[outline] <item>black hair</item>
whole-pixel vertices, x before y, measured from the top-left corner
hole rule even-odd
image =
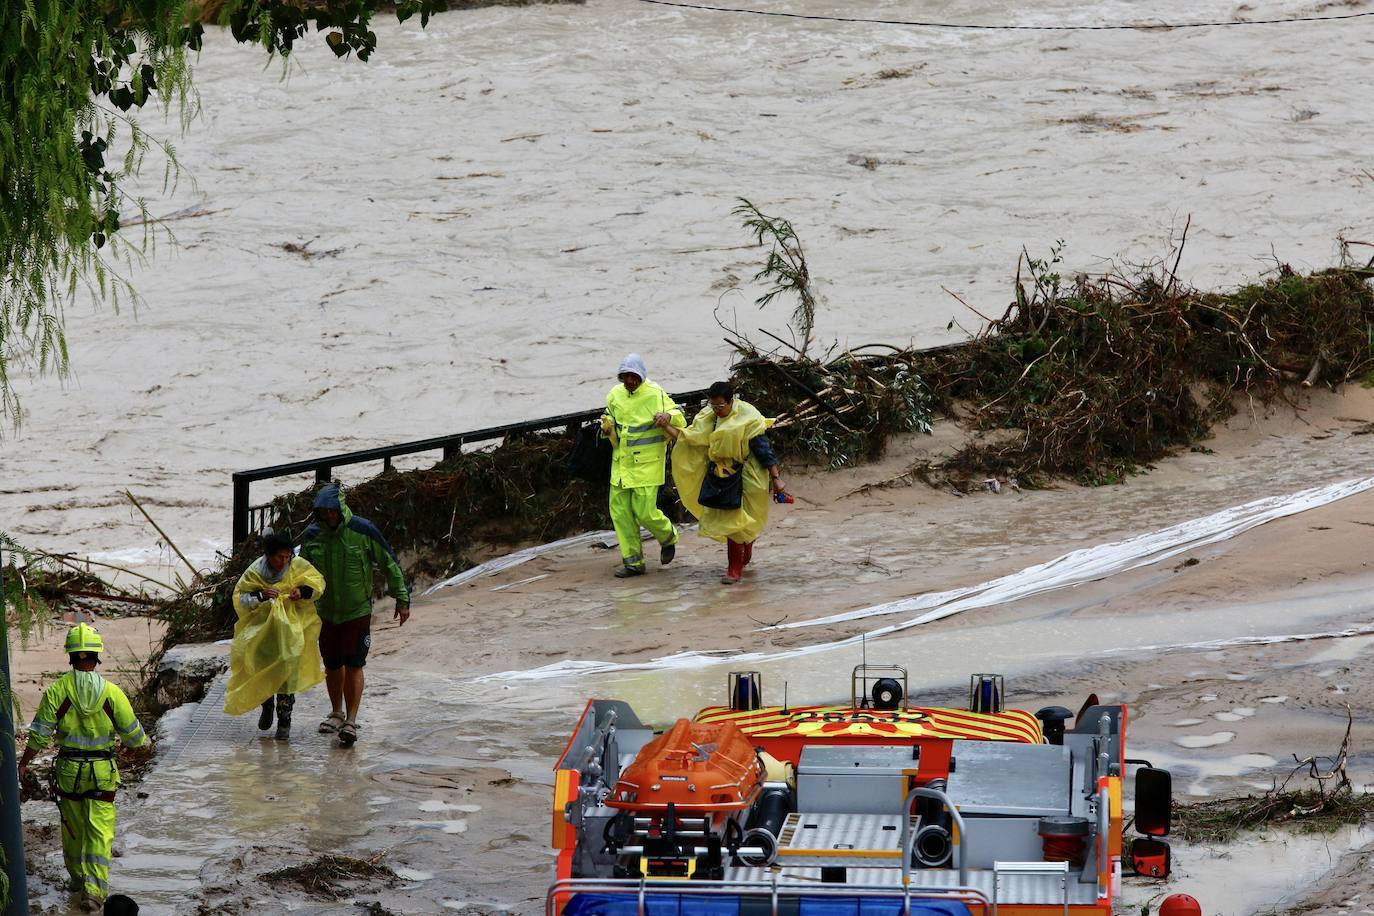
[[[283,550],[293,550],[293,545],[291,537],[287,534],[275,531],[266,535],[263,539],[263,551],[265,556],[270,556]]]
[[[104,916],[136,916],[139,912],[139,905],[128,896],[121,894],[115,894],[106,899],[103,909]]]
[[[81,657],[88,655],[93,656],[97,664],[101,663],[100,654],[96,652],[88,650],[73,652],[69,653],[69,664],[74,667]]]
[[[727,401],[732,401],[734,398],[735,390],[732,384],[727,381],[717,381],[710,386],[707,393],[708,399],[717,398],[722,398]]]

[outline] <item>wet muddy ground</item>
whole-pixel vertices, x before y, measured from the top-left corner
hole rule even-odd
[[[885,621],[759,632],[756,620],[816,618],[882,600],[1010,574],[1069,548],[1117,540],[1261,495],[1277,495],[1367,471],[1360,419],[1374,411],[1374,397],[1359,391],[1307,403],[1304,420],[1239,418],[1201,453],[1184,454],[1124,486],[955,497],[921,487],[888,489],[860,500],[839,497],[890,468],[793,479],[810,501],[789,518],[784,507],[758,547],[759,567],[733,590],[714,584],[719,549],[693,537],[672,566],[630,583],[609,578],[609,554],[581,544],[416,601],[413,622],[399,629],[379,607],[359,745],[339,751],[312,730],[326,709],[319,689],[301,699],[290,744],[258,736],[250,718],[225,720],[212,693],[204,705],[171,714],[159,766],[121,805],[121,850],[112,880],[158,913],[229,912],[346,913],[377,900],[394,913],[539,912],[551,862],[547,844],[552,767],[587,696],[618,696],[659,726],[721,700],[730,661],[700,657],[684,668],[652,662],[667,651],[765,649],[785,654],[759,664],[769,697],[818,702],[845,700],[858,647],[795,653]],[[1279,520],[1162,562],[1011,603],[976,609],[867,643],[868,658],[906,664],[919,702],[958,704],[970,670],[998,670],[1008,677],[1008,702],[1033,709],[1055,702],[1075,708],[1090,691],[1131,704],[1130,752],[1172,768],[1179,801],[1266,788],[1290,771],[1289,756],[1332,753],[1340,742],[1348,702],[1356,712],[1351,772],[1358,785],[1374,783],[1374,703],[1365,663],[1374,642],[1374,571],[1368,567],[1365,526],[1374,523],[1374,490]],[[1294,898],[1371,838],[1359,833],[1329,839],[1270,836],[1220,850],[1180,848],[1174,888],[1196,892],[1216,914],[1242,916]],[[380,859],[401,877],[395,886],[363,883],[332,900],[268,884],[260,875],[328,852]],[[598,674],[566,666],[528,678],[551,663],[596,660],[631,666]],[[61,913],[61,895],[39,880],[42,903]],[[41,871],[54,876],[61,860],[51,846]],[[1160,889],[1144,884],[1127,898],[1143,902]],[[35,830],[53,814],[30,805]]]

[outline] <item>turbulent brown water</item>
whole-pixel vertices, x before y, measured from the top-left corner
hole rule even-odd
[[[1306,268],[1331,262],[1338,232],[1368,240],[1372,127],[1353,94],[1374,60],[1374,20],[1153,32],[972,32],[774,19],[597,0],[586,5],[495,8],[437,17],[427,30],[378,22],[380,51],[369,64],[337,60],[311,35],[287,70],[212,30],[196,69],[203,113],[184,136],[153,115],[143,125],[175,140],[184,172],[173,193],[163,194],[159,164],[150,160],[143,191],[172,233],[132,275],[144,299],[139,309],[70,308],[73,380],[19,380],[28,413],[22,432],[0,441],[0,513],[21,541],[141,563],[157,560],[156,536],[116,492],[131,486],[197,563],[227,542],[230,471],[594,405],[625,350],[644,353],[654,376],[671,387],[692,387],[724,374],[727,360],[714,319],[781,331],[783,309],[757,314],[744,287],[762,259],[729,212],[739,195],[796,222],[824,295],[819,332],[847,343],[948,341],[981,321],[941,289],[956,291],[984,314],[1001,313],[1021,246],[1041,255],[1063,238],[1067,270],[1155,258],[1192,214],[1183,275],[1199,285],[1231,284],[1262,271],[1272,255]],[[768,9],[985,23],[1080,24],[1137,21],[1145,12],[1131,3],[768,2]],[[1148,16],[1177,21],[1322,13],[1331,3],[1170,3],[1151,5]]]

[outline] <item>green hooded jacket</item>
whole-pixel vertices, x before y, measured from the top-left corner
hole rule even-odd
[[[343,519],[335,530],[314,522],[305,530],[299,554],[323,574],[327,586],[316,606],[319,616],[326,622],[337,624],[372,614],[373,566],[384,567],[388,583],[388,592],[400,606],[408,606],[410,599],[402,571],[392,549],[375,525],[351,512],[339,487],[328,484],[316,496],[313,508],[338,509]]]

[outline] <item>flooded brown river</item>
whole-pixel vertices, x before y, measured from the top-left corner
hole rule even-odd
[[[942,343],[982,323],[942,286],[990,317],[1002,313],[1022,246],[1041,258],[1062,238],[1065,272],[1160,257],[1192,214],[1182,276],[1203,287],[1241,282],[1281,258],[1300,268],[1331,264],[1338,234],[1370,242],[1374,128],[1358,96],[1374,60],[1374,20],[1151,32],[968,32],[695,12],[620,0],[484,10],[435,17],[427,30],[378,19],[379,51],[369,64],[335,60],[320,40],[304,40],[287,71],[212,29],[196,70],[203,114],[185,134],[153,115],[143,125],[175,140],[183,171],[173,193],[163,193],[161,164],[150,158],[142,191],[171,233],[132,274],[144,299],[138,309],[71,307],[72,382],[18,380],[29,413],[21,433],[0,440],[0,510],[12,535],[41,547],[96,553],[117,562],[157,562],[156,536],[117,492],[131,486],[187,554],[204,563],[227,542],[230,471],[596,405],[624,351],[644,353],[653,377],[674,390],[698,386],[726,373],[717,320],[784,333],[785,307],[758,313],[749,280],[763,259],[730,212],[739,196],[795,221],[823,296],[818,333],[845,343]],[[770,0],[763,7],[805,13],[990,23],[1083,25],[1139,21],[1147,12],[1133,4]],[[1186,21],[1350,12],[1349,3],[1170,1],[1150,5],[1150,19]]]

